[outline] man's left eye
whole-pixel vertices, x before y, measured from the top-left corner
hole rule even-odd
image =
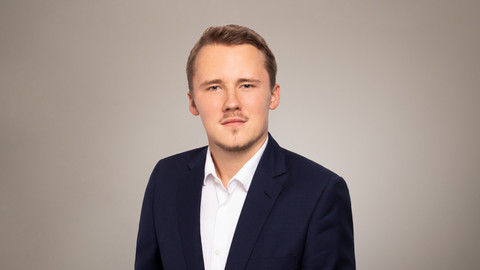
[[[243,84],[242,87],[245,88],[250,88],[254,86],[250,84],[249,84]]]

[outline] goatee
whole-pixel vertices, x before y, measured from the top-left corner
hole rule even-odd
[[[225,151],[230,152],[241,152],[246,150],[250,148],[258,142],[263,137],[264,133],[260,133],[257,137],[252,138],[251,140],[244,144],[240,145],[241,144],[230,146],[226,145],[221,143],[222,142],[216,141],[214,142],[218,147]]]

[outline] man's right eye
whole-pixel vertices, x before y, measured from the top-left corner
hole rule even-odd
[[[211,86],[207,88],[209,89],[207,90],[213,90],[214,91],[219,89],[219,86]]]

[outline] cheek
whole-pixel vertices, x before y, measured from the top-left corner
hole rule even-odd
[[[253,96],[247,99],[244,104],[246,109],[247,107],[249,111],[253,113],[254,112],[260,114],[264,113],[264,112],[269,110],[270,106],[270,97],[260,96],[256,95],[258,96]]]
[[[213,99],[211,99],[206,102],[208,100],[197,100],[196,107],[203,121],[207,121],[210,120],[216,116],[220,111],[221,114],[221,108],[218,102]]]

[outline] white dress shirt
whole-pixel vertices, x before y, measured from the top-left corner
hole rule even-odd
[[[240,213],[242,208],[252,179],[268,141],[268,136],[266,141],[253,157],[249,159],[233,178],[229,180],[226,190],[217,175],[213,161],[211,157],[210,149],[208,147],[205,166],[205,175],[201,198],[201,210],[200,214],[201,234],[203,257],[206,270],[221,270],[225,269],[228,254]]]

